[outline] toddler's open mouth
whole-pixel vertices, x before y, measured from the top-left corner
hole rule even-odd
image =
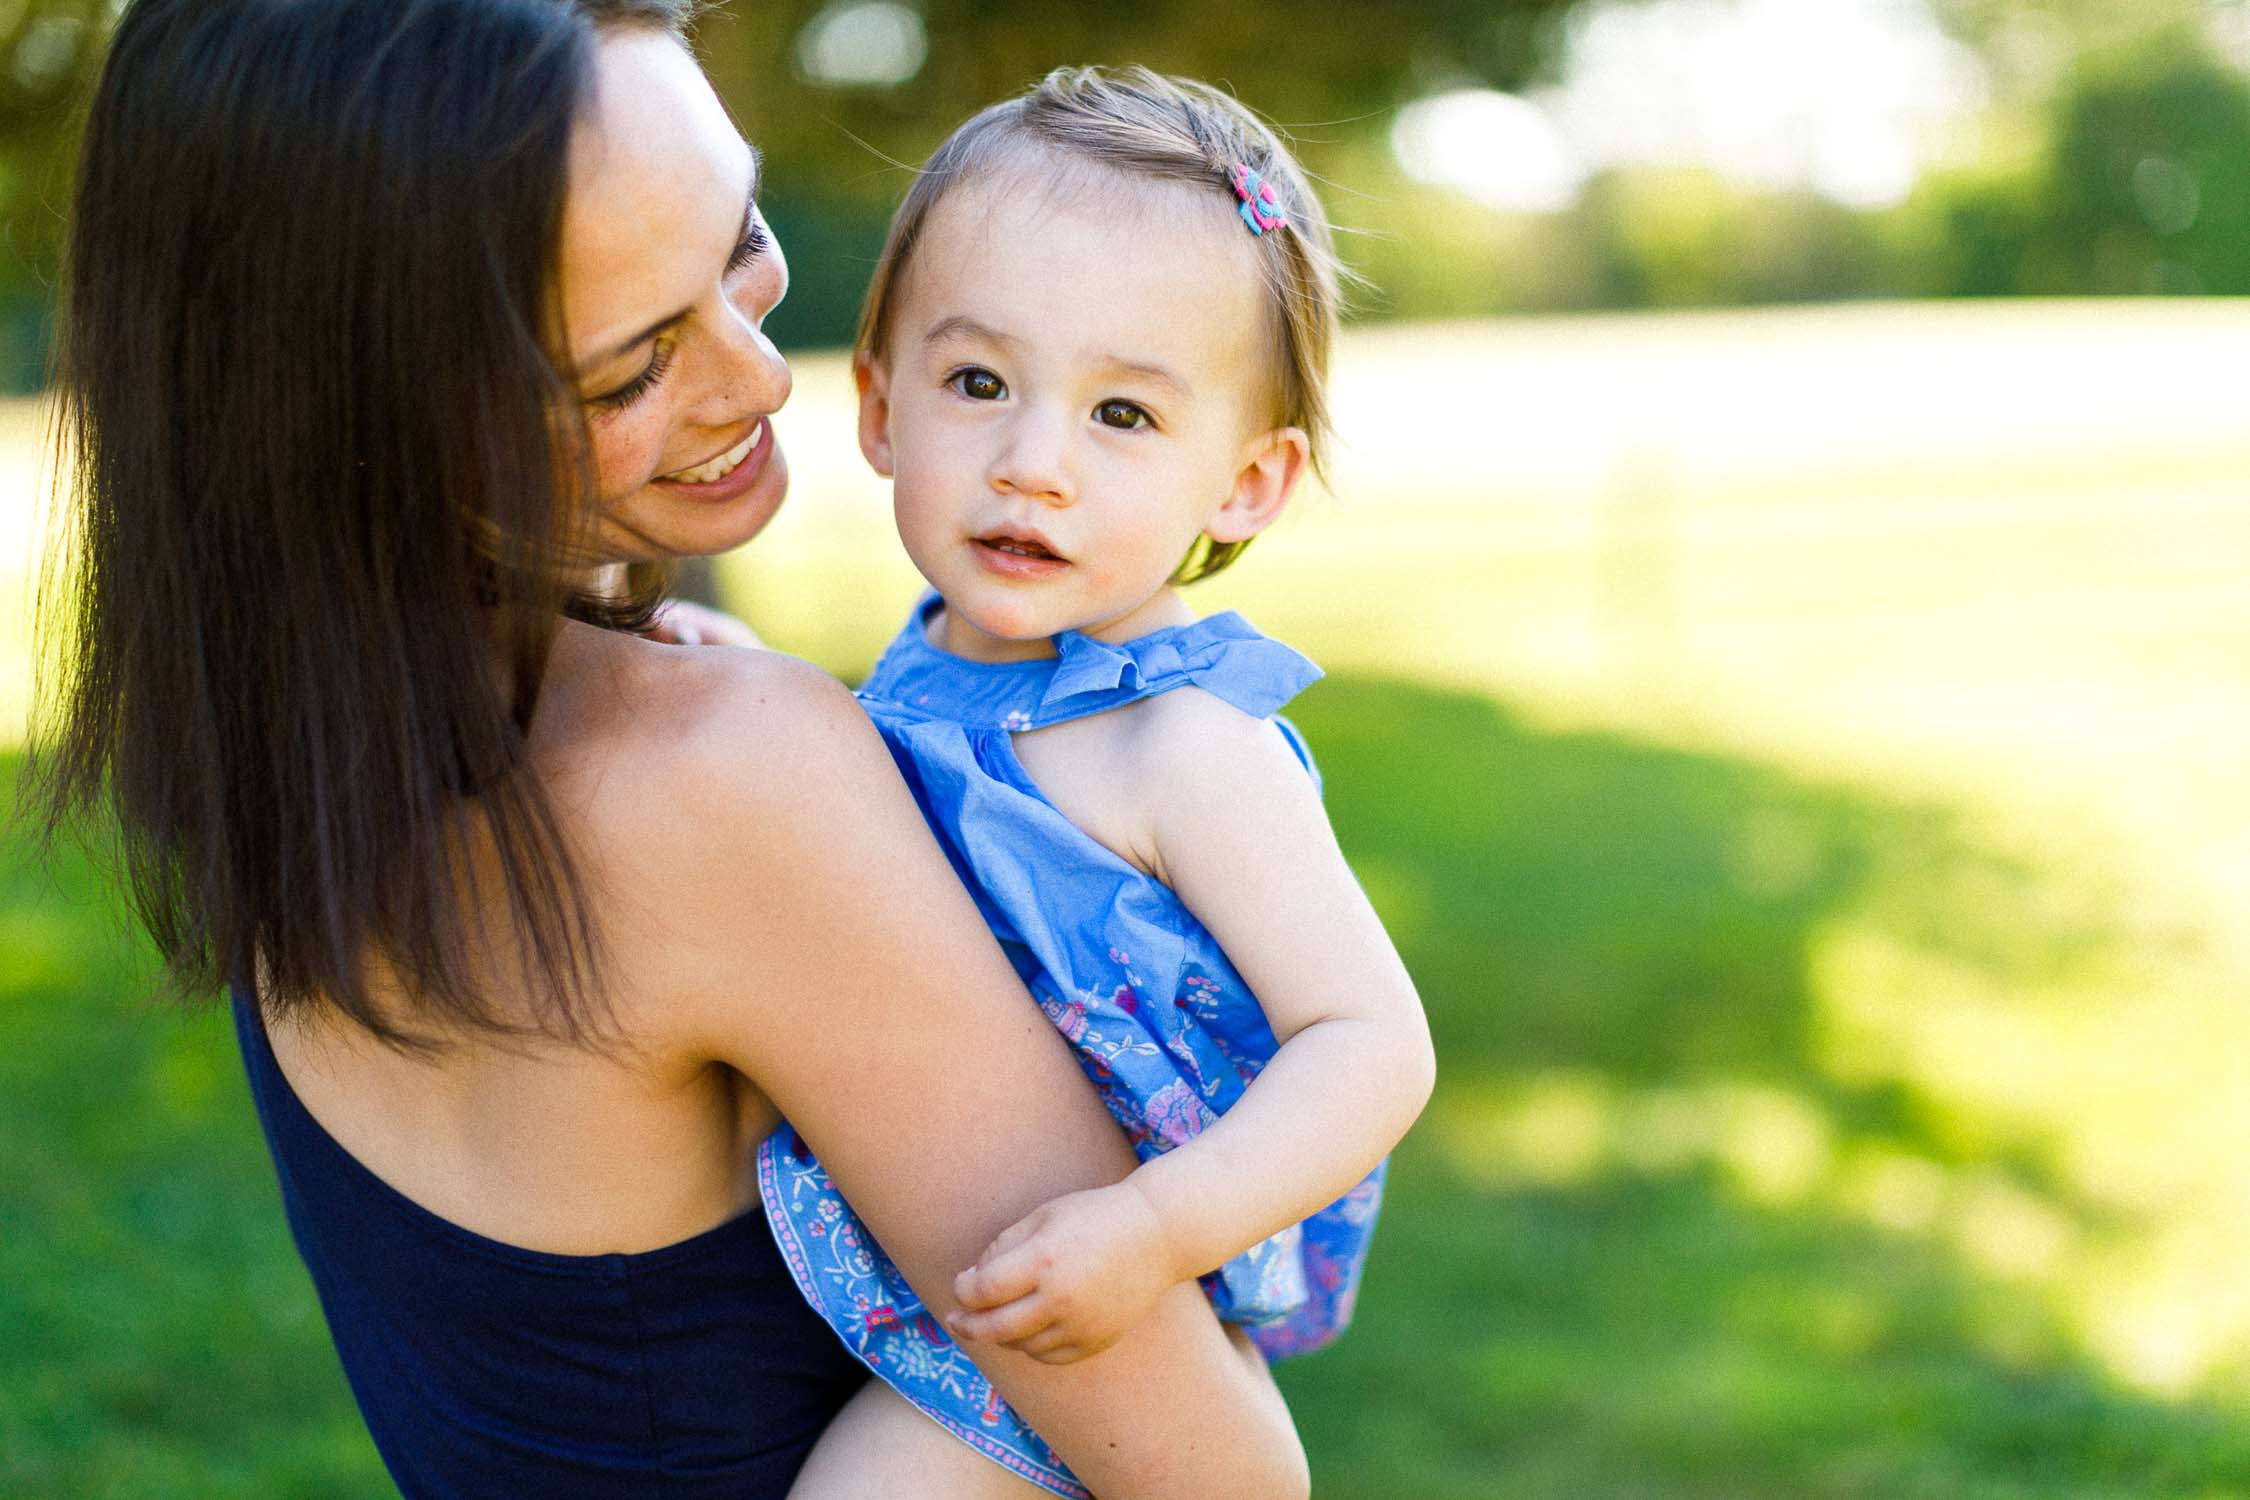
[[[1037,542],[1007,537],[979,538],[979,545],[1008,554],[1022,557],[1059,560],[1049,548]]]
[[[1044,535],[1031,528],[1008,525],[972,538],[978,556],[990,569],[1012,576],[1033,576],[1067,565],[1068,561]]]

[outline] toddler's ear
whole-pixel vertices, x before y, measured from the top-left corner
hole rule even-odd
[[[1271,525],[1281,514],[1308,466],[1310,453],[1309,439],[1302,429],[1286,426],[1255,436],[1245,447],[1232,489],[1226,501],[1202,529],[1217,543],[1245,542]]]
[[[861,451],[876,473],[887,478],[893,474],[893,457],[889,429],[888,372],[884,365],[865,354],[855,356],[852,368],[859,399],[858,438]]]

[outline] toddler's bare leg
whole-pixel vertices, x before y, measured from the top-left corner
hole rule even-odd
[[[820,1438],[790,1492],[790,1500],[888,1500],[909,1495],[919,1500],[1053,1500],[1053,1496],[961,1443],[878,1379],[871,1379],[836,1416]]]
[[[836,1416],[820,1438],[790,1492],[789,1500],[891,1500],[902,1495],[924,1500],[1054,1500],[1049,1492],[1014,1474],[957,1440],[879,1379],[871,1379]],[[1241,1329],[1228,1325],[1226,1333],[1267,1399],[1280,1409],[1283,1400],[1262,1356]]]
[[[1293,1418],[1288,1415],[1285,1402],[1271,1375],[1267,1361],[1242,1328],[1232,1324],[1221,1325],[1237,1354],[1252,1374],[1262,1398],[1270,1402],[1273,1410],[1293,1426]]]

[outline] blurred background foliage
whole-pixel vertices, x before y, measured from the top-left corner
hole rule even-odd
[[[1066,61],[1131,61],[1223,79],[1298,137],[1373,288],[1338,352],[1336,474],[1195,603],[1242,610],[1332,672],[1291,709],[1321,755],[1338,836],[1424,990],[1442,1060],[1438,1095],[1400,1153],[1359,1324],[1334,1350],[1281,1369],[1326,1500],[1581,1496],[1625,1500],[2220,1500],[2250,1483],[2250,780],[2250,513],[2241,387],[2250,258],[2250,5],[2241,0],[1435,0],[1194,5],[731,0],[702,30],[710,68],[769,160],[768,204],[796,276],[774,328],[798,375],[782,427],[793,498],[759,541],[719,564],[720,592],[775,643],[855,678],[918,586],[854,443],[849,373],[836,355],[906,168],[967,112]],[[149,955],[96,866],[35,859],[12,829],[0,838],[0,1495],[290,1500],[388,1494],[288,1238],[222,1013],[149,1014]],[[0,0],[0,373],[19,390],[36,384],[74,118],[114,7],[89,0]],[[42,407],[0,400],[0,803],[26,721]]]
[[[702,29],[709,68],[771,163],[768,211],[793,253],[797,282],[775,328],[795,347],[843,341],[903,173],[958,119],[1063,61],[1129,61],[1222,80],[1297,137],[1373,286],[1366,317],[1753,304],[1870,297],[2238,293],[2250,289],[2250,3],[2230,0],[1247,0],[1223,10],[1186,0],[1119,6],[1013,0],[775,0],[724,7]],[[0,385],[23,391],[37,382],[75,112],[117,6],[113,0],[0,0]]]

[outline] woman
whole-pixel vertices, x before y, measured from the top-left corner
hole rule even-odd
[[[185,992],[235,983],[238,1029],[295,1231],[376,1444],[408,1495],[780,1495],[860,1379],[791,1288],[755,1209],[751,1148],[787,1116],[935,1310],[990,1236],[1048,1197],[1121,1177],[1134,1159],[985,932],[848,693],[806,665],[759,652],[683,649],[640,638],[654,600],[636,566],[732,548],[767,522],[786,482],[770,424],[790,376],[760,327],[787,275],[755,208],[757,165],[678,37],[690,0],[139,0],[123,15],[87,129],[66,301],[63,388],[79,507],[70,597],[47,621],[67,635],[37,773],[52,815],[113,811],[141,912]],[[1105,1356],[1064,1367],[975,1346],[994,1382],[1102,1496],[1301,1494],[1303,1461],[1279,1399],[1188,1288]],[[866,1494],[1014,1485],[964,1448],[961,1475],[856,1475]]]

